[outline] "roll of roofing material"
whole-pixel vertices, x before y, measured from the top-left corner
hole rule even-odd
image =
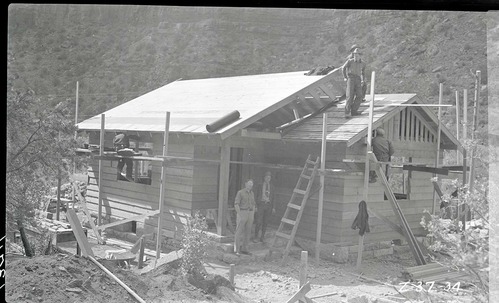
[[[206,130],[211,133],[216,131],[221,128],[235,121],[240,118],[240,113],[236,110],[234,110],[234,111],[211,123],[206,125]]]

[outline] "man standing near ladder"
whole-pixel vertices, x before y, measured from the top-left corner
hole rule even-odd
[[[254,214],[256,207],[255,199],[254,198],[254,194],[252,190],[253,186],[253,181],[254,180],[250,179],[245,182],[245,187],[237,192],[234,205],[237,215],[237,220],[235,236],[235,245],[234,250],[237,255],[241,254],[249,254],[248,248],[248,244],[250,239],[252,227],[254,219]]]
[[[359,49],[360,48],[356,48],[352,53],[353,58],[349,58],[342,67],[342,71],[344,78],[347,83],[346,94],[345,118],[349,118],[350,116],[354,116],[359,115],[358,109],[364,97],[363,89],[364,81],[365,68],[365,64],[360,57],[361,53]]]
[[[260,185],[257,190],[257,209],[255,221],[256,221],[255,228],[255,233],[253,241],[255,242],[259,239],[260,242],[264,242],[264,240],[267,224],[271,217],[271,215],[275,213],[274,202],[274,188],[271,182],[271,171],[266,171],[263,184]],[[260,230],[261,234],[259,238],[258,237]]]

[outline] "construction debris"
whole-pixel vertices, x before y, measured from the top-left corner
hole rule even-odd
[[[452,269],[444,266],[438,263],[429,263],[429,264],[418,266],[406,268],[402,273],[404,278],[409,281],[436,282],[445,282],[454,281],[458,282],[460,278],[468,275],[466,272],[458,271]]]

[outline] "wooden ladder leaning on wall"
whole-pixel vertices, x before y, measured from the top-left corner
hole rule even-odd
[[[307,201],[309,197],[310,191],[320,163],[320,158],[317,157],[316,161],[312,161],[310,154],[306,161],[288,204],[277,231],[271,243],[270,247],[271,251],[276,243],[277,237],[283,238],[288,241],[284,251],[282,260],[286,260],[294,240],[301,217]],[[289,226],[293,226],[290,234],[284,232],[286,229],[289,233]],[[296,216],[293,220],[291,214],[296,213],[297,212]],[[307,181],[305,189],[301,189],[305,182]]]

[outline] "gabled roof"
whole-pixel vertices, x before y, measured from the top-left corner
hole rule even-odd
[[[416,94],[381,94],[375,96],[373,115],[373,129],[382,125],[384,122],[389,120],[406,108],[409,107],[417,112],[422,121],[432,129],[434,133],[438,133],[438,119],[430,107],[424,106],[425,104]],[[365,101],[359,108],[360,116],[354,116],[348,119],[344,119],[344,110],[345,102],[338,103],[338,105],[327,110],[328,116],[327,137],[327,141],[345,142],[350,146],[367,136],[369,117],[369,102]],[[316,115],[289,129],[285,130],[282,137],[284,140],[313,141],[322,141],[322,129],[323,119],[322,115]],[[442,124],[441,145],[448,149],[462,148],[459,142],[453,134]],[[366,100],[371,100],[370,95],[366,95]],[[418,104],[423,106],[414,106]]]
[[[165,128],[165,119],[167,110],[171,113],[169,131],[178,133],[207,134],[206,125],[212,123],[236,110],[240,113],[240,118],[213,132],[225,138],[258,121],[264,128],[273,128],[291,121],[297,117],[313,113],[338,97],[344,94],[344,84],[338,85],[339,81],[343,82],[340,69],[335,69],[327,75],[317,76],[307,76],[305,71],[232,77],[176,81],[134,99],[105,112],[105,129],[110,131],[117,130],[163,132]],[[79,130],[100,130],[100,114],[78,124]]]

